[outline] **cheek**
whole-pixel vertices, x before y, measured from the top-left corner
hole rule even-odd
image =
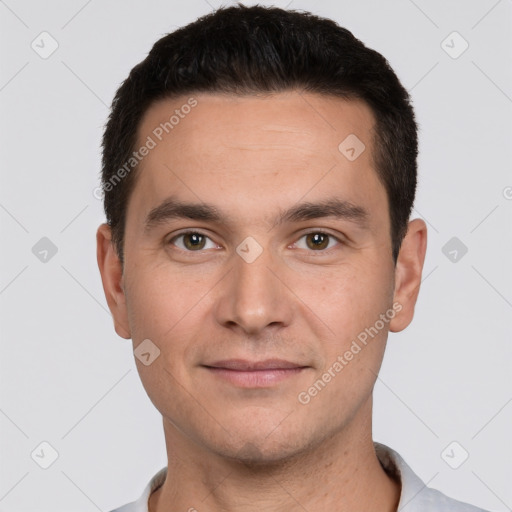
[[[392,282],[387,269],[375,266],[372,272],[368,270],[372,267],[364,264],[360,266],[348,264],[337,268],[326,274],[325,270],[296,279],[296,292],[314,312],[324,325],[323,332],[319,337],[319,349],[322,353],[323,365],[309,383],[311,387],[303,389],[303,401],[307,401],[311,407],[310,411],[317,415],[325,416],[325,421],[338,421],[351,415],[363,401],[370,395],[383,358],[389,326],[389,322],[383,323],[380,316],[390,309],[392,300]],[[337,404],[334,415],[332,408],[327,404]],[[321,283],[321,286],[313,286],[314,282]],[[330,411],[331,417],[325,411]]]
[[[196,335],[194,328],[203,324],[198,317],[202,312],[202,304],[201,298],[204,294],[205,281],[198,279],[186,279],[179,273],[163,266],[141,266],[126,274],[130,276],[126,284],[127,305],[134,350],[144,340],[148,339],[158,347],[159,354],[150,365],[144,365],[136,356],[135,360],[142,384],[156,408],[164,414],[170,410],[187,408],[187,401],[183,398],[182,388],[191,389],[189,376],[186,371],[188,362],[191,358],[188,352],[189,343]]]
[[[169,266],[142,265],[127,273],[131,278],[127,281],[126,291],[128,312],[135,341],[153,337],[156,341],[171,338],[181,322],[189,322],[197,313],[200,308],[197,308],[208,286],[206,281],[196,276],[187,276],[182,272]]]
[[[313,269],[306,273],[295,273],[294,278],[293,289],[296,294],[315,314],[325,326],[327,336],[338,350],[342,349],[344,345],[366,328],[371,326],[379,319],[379,315],[389,309],[392,298],[392,281],[387,270],[374,268],[370,265],[360,265],[346,264],[328,270],[324,269]]]
[[[380,316],[390,309],[390,295],[384,285],[373,277],[353,272],[338,273],[329,284],[323,286],[311,293],[308,299],[326,327],[319,339],[319,349],[322,353],[323,364],[297,398],[307,409],[309,414],[325,425],[327,430],[349,420],[370,397],[384,354],[389,324],[382,321]]]

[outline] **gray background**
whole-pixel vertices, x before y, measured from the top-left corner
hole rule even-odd
[[[0,511],[105,511],[137,498],[152,475],[166,463],[161,421],[140,384],[129,342],[114,333],[96,264],[95,229],[104,220],[101,203],[94,195],[100,167],[100,137],[116,87],[159,37],[221,5],[215,0],[129,2],[120,0],[26,1],[0,1],[1,73],[0,77],[1,163],[0,219],[3,245],[0,255],[1,349],[0,440]],[[426,220],[429,227],[429,244],[415,320],[405,332],[390,335],[388,349],[375,392],[375,439],[394,447],[429,485],[457,498],[496,511],[511,510],[512,349],[510,320],[512,311],[512,176],[510,167],[512,139],[511,0],[451,1],[285,1],[273,2],[278,6],[309,10],[334,19],[386,56],[412,95],[421,128],[420,184],[414,215]],[[48,442],[59,455],[50,467],[53,450],[41,442]],[[59,48],[45,59],[55,40]]]

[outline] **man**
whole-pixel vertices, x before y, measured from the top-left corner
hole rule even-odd
[[[400,332],[411,322],[419,289],[428,233],[422,219],[409,220],[416,188],[417,133],[408,95],[385,60],[332,21],[306,13],[240,5],[215,12],[159,40],[144,61],[135,67],[117,92],[103,139],[103,184],[106,221],[97,231],[98,261],[106,297],[118,335],[132,340],[138,369],[146,392],[162,415],[169,464],[152,478],[138,501],[117,509],[122,512],[217,511],[467,511],[479,510],[426,487],[394,450],[372,441],[372,393],[384,353],[388,331]]]

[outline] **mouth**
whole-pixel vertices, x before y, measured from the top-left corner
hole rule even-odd
[[[261,388],[270,387],[280,382],[298,375],[310,367],[296,363],[279,359],[272,359],[261,361],[250,361],[238,359],[218,361],[208,364],[202,366],[208,370],[212,375],[239,387],[252,388]]]

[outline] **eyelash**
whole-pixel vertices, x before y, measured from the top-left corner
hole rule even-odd
[[[341,239],[330,233],[325,231],[319,230],[312,230],[302,234],[295,244],[302,239],[308,235],[313,234],[320,234],[328,236],[330,240],[332,239],[336,241],[338,245],[343,245],[344,243]],[[211,240],[209,236],[202,232],[198,230],[187,230],[176,235],[170,239],[169,238],[168,244],[173,245],[176,240],[189,234],[197,234],[207,238]],[[308,252],[315,253],[329,253],[336,248],[331,247],[330,249],[308,250]],[[193,251],[187,249],[177,248],[185,252],[192,253],[197,252],[199,253],[208,249],[204,249]]]

